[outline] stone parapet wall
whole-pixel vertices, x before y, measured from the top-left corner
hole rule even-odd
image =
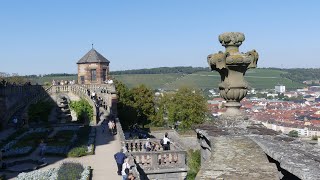
[[[13,115],[19,110],[26,107],[30,104],[38,101],[44,97],[47,96],[48,92],[46,91],[50,90],[51,86],[48,87],[36,85],[28,85],[23,86],[13,86],[1,87],[0,89],[0,93],[2,97],[1,100],[7,102],[2,102],[1,105],[6,107],[0,110],[0,114],[2,119],[0,119],[2,124],[5,126]]]
[[[168,134],[169,140],[170,138],[173,142],[177,142],[178,145],[182,147],[181,148],[186,150],[191,149],[200,149],[199,143],[198,143],[196,134],[194,135],[180,135],[177,131],[173,130],[163,130],[159,131],[151,131],[153,132],[149,133],[157,139],[162,139],[165,133],[167,132]]]
[[[187,168],[186,163],[186,159],[187,155],[186,151],[177,151],[171,150],[169,151],[160,151],[140,152],[131,152],[131,153],[135,158],[137,164],[143,169],[146,174],[148,174],[161,169],[164,170],[175,171],[172,169],[179,168],[183,168],[185,171]]]
[[[147,141],[147,139],[133,139],[131,140],[126,140],[124,141],[124,145],[129,152],[145,152],[144,145]],[[153,151],[163,151],[163,149],[161,145],[160,144],[160,140],[155,138],[150,138],[149,141],[152,145],[156,145],[156,149]],[[172,141],[172,143],[170,145],[170,149],[173,150],[183,150],[184,148],[178,143],[174,141]]]
[[[196,178],[197,180],[204,179],[232,179],[243,180],[252,179],[271,180],[275,180],[280,179],[276,165],[268,161],[267,157],[260,147],[253,141],[247,137],[243,136],[232,136],[228,135],[224,136],[208,137],[208,136],[203,139],[206,134],[203,133],[200,142],[202,142],[201,146],[204,150],[201,154],[202,157],[201,162],[201,168]],[[203,141],[209,140],[211,143],[203,143]],[[209,153],[203,153],[209,151]]]
[[[301,179],[306,180],[311,180],[320,179],[320,145],[313,145],[291,138],[283,136],[270,136],[256,135],[252,135],[248,137],[256,143],[262,148],[264,152],[272,158],[280,163],[280,167],[288,171],[296,176]]]
[[[187,170],[183,168],[179,169],[180,168],[175,168],[171,170],[173,171],[163,171],[159,170],[157,171],[149,172],[148,177],[148,179],[153,180],[185,180],[185,178],[187,175]]]

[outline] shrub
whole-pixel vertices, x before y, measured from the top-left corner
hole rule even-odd
[[[31,121],[40,122],[38,121],[46,122],[48,121],[48,117],[54,105],[53,102],[49,101],[40,101],[35,104],[31,104],[28,109],[28,113],[29,121]]]
[[[82,122],[86,122],[84,121],[89,118],[90,121],[94,120],[93,119],[93,111],[92,107],[86,100],[82,99],[79,101],[72,101],[70,104],[70,108],[76,112],[78,121]]]
[[[298,137],[298,131],[294,130],[293,130],[289,132],[288,136],[293,137]]]
[[[189,150],[188,152],[188,156],[187,156],[189,171],[188,171],[186,179],[189,180],[194,180],[197,174],[200,169],[201,165],[201,157],[200,150]]]
[[[318,140],[318,136],[314,135],[314,137],[313,135],[311,139],[314,140]]]
[[[71,149],[68,153],[68,157],[79,157],[87,155],[87,147],[85,146],[81,146],[79,147],[75,147]]]
[[[73,180],[80,179],[81,177],[82,172],[84,171],[84,167],[81,164],[77,163],[73,163],[69,162],[67,163],[63,163],[59,169],[58,172],[58,179],[61,180]]]

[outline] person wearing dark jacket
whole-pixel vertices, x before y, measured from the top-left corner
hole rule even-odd
[[[117,175],[121,175],[122,167],[122,163],[123,165],[125,158],[126,160],[126,156],[123,152],[123,149],[120,149],[120,152],[116,153],[114,156],[115,159],[117,164],[118,169],[117,173],[119,174]]]

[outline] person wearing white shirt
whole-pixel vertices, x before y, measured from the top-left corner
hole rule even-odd
[[[168,133],[166,132],[164,137],[163,140],[163,149],[166,150],[170,150],[170,144],[171,142],[169,138],[168,137]]]
[[[151,151],[152,147],[151,149],[151,145],[150,138],[147,138],[147,140],[145,144],[146,151]]]
[[[126,159],[125,159],[124,163],[122,165],[122,169],[121,174],[123,178],[123,180],[126,180],[130,169],[130,166],[128,162],[128,158]]]

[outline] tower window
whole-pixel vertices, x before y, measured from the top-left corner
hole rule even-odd
[[[106,69],[103,69],[102,77],[103,81],[106,81],[107,73]]]
[[[91,69],[91,81],[96,81],[96,69]]]

